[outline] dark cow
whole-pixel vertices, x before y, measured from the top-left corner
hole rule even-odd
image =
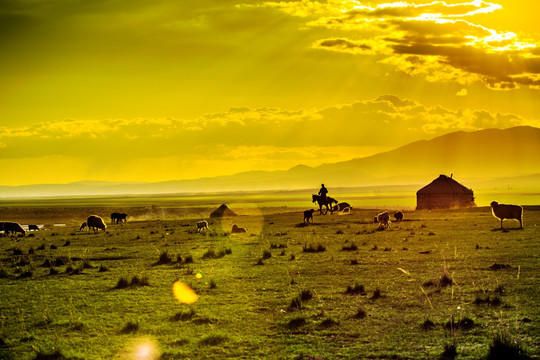
[[[393,215],[397,222],[401,222],[403,219],[404,215],[402,211],[398,211]]]
[[[239,227],[235,224],[232,227],[232,231],[230,232],[235,233],[245,233],[248,231],[245,228]]]
[[[9,235],[10,233],[13,235],[17,234],[15,233],[20,233],[23,235],[27,234],[26,233],[26,231],[22,228],[20,224],[13,222],[4,222],[3,225],[3,229],[6,235]]]
[[[342,211],[346,212],[345,208],[346,209],[349,208],[349,212],[352,208],[350,204],[346,202],[342,202],[337,204],[332,207],[332,211]]]
[[[111,224],[126,223],[127,219],[127,214],[125,213],[120,213],[115,212],[111,213]]]
[[[305,223],[309,224],[309,220],[311,219],[311,223],[313,223],[313,213],[316,211],[313,209],[308,210],[304,211],[304,223]]]
[[[204,230],[208,230],[208,222],[206,220],[202,220],[197,223],[197,230],[198,232],[202,232]]]
[[[39,231],[39,229],[38,225],[28,225],[29,232],[30,231],[32,230]]]

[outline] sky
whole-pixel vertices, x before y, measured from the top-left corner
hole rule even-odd
[[[460,130],[469,131],[525,125],[540,127],[540,29],[536,20],[540,5],[536,0],[452,1],[365,1],[131,0],[0,0],[0,169],[0,186],[83,181],[111,181],[148,182],[218,176],[253,170],[284,170],[299,164],[313,166],[367,156],[413,142]]]

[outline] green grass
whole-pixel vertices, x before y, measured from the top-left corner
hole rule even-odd
[[[499,349],[534,358],[540,357],[540,244],[539,240],[540,207],[525,207],[525,229],[502,232],[488,208],[424,212],[406,211],[403,223],[391,223],[389,229],[376,232],[372,219],[379,209],[354,209],[351,216],[314,215],[314,226],[300,227],[303,208],[264,208],[246,211],[231,206],[241,216],[221,221],[209,220],[213,236],[196,233],[196,220],[206,219],[213,208],[200,198],[200,207],[179,208],[154,219],[129,221],[123,226],[109,225],[106,232],[78,232],[79,219],[68,218],[65,209],[52,207],[52,221],[69,225],[35,233],[35,237],[3,238],[0,244],[0,314],[0,353],[15,359],[34,359],[37,354],[61,354],[66,358],[109,359],[132,353],[139,343],[150,338],[164,358],[289,358],[355,359],[360,358],[455,359],[485,359]],[[171,290],[176,280],[185,283],[199,295],[198,301],[190,305],[178,303]],[[227,234],[233,222],[248,229],[248,234]],[[81,215],[99,211],[82,203],[78,208]],[[34,209],[29,206],[15,213],[29,219]],[[505,338],[494,338],[499,333],[509,333]],[[258,260],[264,258],[264,266],[255,266]],[[182,216],[195,208],[195,215]],[[114,289],[122,278],[121,288]],[[515,226],[510,220],[505,226]]]

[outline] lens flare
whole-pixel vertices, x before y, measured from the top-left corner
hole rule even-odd
[[[196,272],[195,278],[197,279],[201,279],[202,277],[202,273],[198,272],[197,274]]]
[[[177,300],[182,303],[187,304],[191,304],[195,303],[198,299],[198,295],[187,285],[181,282],[178,281],[173,284],[173,293]]]

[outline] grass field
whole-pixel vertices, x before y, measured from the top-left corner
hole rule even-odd
[[[87,201],[1,204],[0,219],[49,225],[47,230],[29,233],[24,237],[2,237],[0,249],[0,359],[199,359],[210,358],[283,359],[476,359],[540,358],[540,207],[525,206],[524,230],[514,221],[504,222],[509,231],[499,231],[499,223],[487,207],[445,211],[405,211],[405,220],[379,232],[371,221],[379,209],[355,208],[351,215],[314,215],[314,225],[302,226],[302,209],[293,201],[282,206],[257,206],[259,200],[247,198],[233,203],[205,198],[175,206],[173,199],[129,200],[120,208],[107,198],[101,202]],[[222,202],[227,202],[241,216],[211,222],[209,232],[197,233],[196,221],[204,219]],[[91,212],[103,216],[108,224],[107,232],[78,232],[79,225]],[[178,281],[189,285],[198,295],[198,301],[190,305],[180,303],[172,293],[173,284]],[[107,215],[118,210],[131,214],[126,225],[111,225]],[[229,234],[233,223],[248,229],[247,234]],[[55,223],[64,223],[65,227],[50,227]]]

